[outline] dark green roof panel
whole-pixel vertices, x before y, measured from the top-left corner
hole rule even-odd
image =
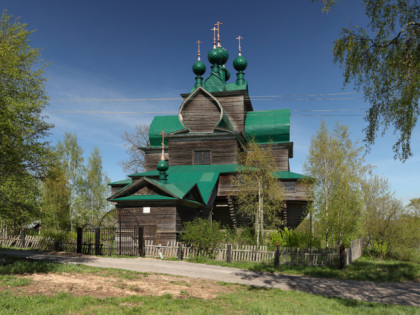
[[[161,138],[162,140],[161,133],[163,129],[167,135],[168,134],[178,131],[183,130],[184,126],[180,122],[177,115],[171,116],[155,116],[151,124],[149,129],[149,133],[150,147],[161,147]],[[165,137],[165,146],[167,146],[167,140]]]
[[[245,135],[248,140],[255,138],[255,140],[258,144],[277,143],[281,143],[290,142],[290,109],[281,109],[279,110],[260,111],[248,112],[247,115],[245,125]]]

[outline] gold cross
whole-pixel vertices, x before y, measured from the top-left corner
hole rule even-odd
[[[217,38],[219,39],[217,39],[218,45],[216,46],[221,47],[220,42],[220,25],[224,23],[218,21],[218,22],[214,24],[217,25],[217,30],[218,34]]]
[[[198,44],[198,60],[202,60],[200,58],[200,43],[202,43],[199,39],[196,43]]]
[[[216,48],[216,34],[215,36],[217,28],[215,27],[214,27],[211,29],[214,33],[214,38],[213,42],[214,46],[213,48]]]
[[[240,40],[244,38],[240,36],[239,36],[235,39],[238,39],[239,43],[239,56],[241,56],[241,49]]]
[[[162,144],[162,149],[161,160],[165,160],[164,153],[164,142],[165,134],[167,135],[163,129],[162,132],[160,134],[162,137],[162,141],[161,146]]]

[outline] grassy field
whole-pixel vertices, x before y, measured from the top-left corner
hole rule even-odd
[[[281,265],[275,269],[274,264],[258,263],[237,262],[229,263],[202,258],[189,260],[189,261],[214,265],[234,267],[256,271],[273,272],[296,275],[301,275],[349,280],[376,281],[407,281],[420,280],[420,264],[409,262],[405,262],[393,260],[380,260],[366,257],[362,257],[342,270],[333,267],[321,266],[297,266]]]
[[[51,276],[64,275],[78,279],[82,279],[93,276],[116,280],[121,284],[127,281],[137,279],[142,282],[147,282],[154,275],[114,269],[106,269],[76,265],[65,265],[48,262],[43,262],[18,259],[8,257],[5,265],[0,265],[0,314],[58,314],[62,313],[83,314],[97,314],[101,313],[112,314],[230,314],[403,314],[420,314],[419,308],[405,306],[387,305],[336,298],[330,298],[292,291],[283,291],[276,289],[265,289],[222,283],[211,282],[213,289],[220,290],[219,294],[210,298],[199,298],[191,296],[183,289],[189,286],[186,279],[179,277],[174,281],[162,278],[166,281],[165,285],[171,285],[176,289],[180,290],[179,294],[147,295],[151,292],[140,292],[123,296],[100,298],[89,294],[81,296],[58,290],[45,294],[28,293],[25,289],[30,286],[36,287],[37,281],[26,277],[37,275]],[[197,287],[203,290],[208,285],[208,281],[194,280]]]

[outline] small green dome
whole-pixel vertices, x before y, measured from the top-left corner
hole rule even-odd
[[[157,165],[157,170],[161,172],[163,172],[167,171],[169,167],[165,160],[160,160]]]
[[[193,69],[194,74],[198,75],[202,75],[204,74],[206,70],[206,66],[205,65],[201,60],[197,60],[193,65],[192,69]]]
[[[227,61],[229,57],[228,51],[221,47],[217,47],[216,49],[221,56],[221,64],[219,65],[223,65],[226,64]]]
[[[222,65],[223,57],[223,56],[218,49],[219,48],[213,48],[208,54],[208,59],[211,64],[213,64]]]
[[[233,64],[234,68],[238,71],[244,71],[247,67],[247,61],[244,57],[240,56],[239,56],[234,60]]]

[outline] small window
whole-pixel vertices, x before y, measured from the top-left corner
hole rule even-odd
[[[211,151],[209,150],[194,150],[194,165],[210,165],[211,163]]]
[[[296,182],[292,181],[288,182],[284,182],[283,185],[284,183],[284,188],[285,192],[295,192],[296,190]]]
[[[150,213],[150,207],[143,207],[143,213]]]

